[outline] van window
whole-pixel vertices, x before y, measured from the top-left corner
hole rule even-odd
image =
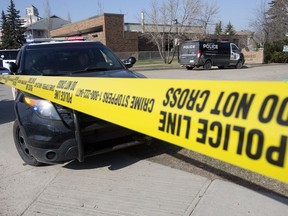
[[[232,52],[240,54],[240,51],[238,47],[234,44],[230,45],[232,46]]]
[[[183,55],[187,54],[185,55],[196,55],[199,47],[199,44],[195,43],[183,43],[181,47],[181,54]]]

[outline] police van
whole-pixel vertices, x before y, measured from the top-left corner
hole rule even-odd
[[[242,67],[245,62],[244,56],[236,45],[236,44],[228,42],[218,42],[196,41],[185,41],[180,45],[179,56],[179,62],[182,66],[186,67],[187,70],[191,70],[195,67],[200,68],[202,65],[205,70],[210,70],[212,66],[218,66],[218,68],[222,69],[226,67],[232,66],[238,69]]]
[[[19,49],[11,49],[7,50],[0,50],[0,69],[1,67],[5,68],[9,68],[9,62],[15,62],[17,57],[17,55],[19,51]]]

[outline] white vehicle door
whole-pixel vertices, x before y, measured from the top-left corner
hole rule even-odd
[[[232,65],[236,65],[238,61],[240,58],[240,50],[235,44],[231,43],[230,46],[230,60]]]

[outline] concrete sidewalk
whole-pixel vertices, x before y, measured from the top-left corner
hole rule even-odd
[[[76,215],[148,215],[194,215],[216,216],[247,215],[288,216],[288,199],[280,197],[271,197],[267,194],[261,194],[229,182],[220,180],[211,181],[206,178],[143,160],[132,158],[120,152],[115,152],[94,157],[83,163],[72,162],[64,166],[60,165],[34,168],[29,166],[24,166],[21,172],[15,170],[20,168],[19,161],[15,162],[14,170],[7,171],[5,176],[1,171],[0,202],[0,215]],[[1,165],[9,160],[8,156],[0,152]]]

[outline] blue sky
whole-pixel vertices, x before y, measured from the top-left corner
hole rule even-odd
[[[215,2],[218,4],[220,11],[217,17],[217,21],[221,21],[225,27],[230,20],[236,31],[249,29],[249,22],[254,17],[253,13],[255,13],[256,8],[260,5],[262,0],[207,0],[205,1]],[[98,0],[49,0],[49,4],[51,9],[51,13],[63,18],[67,19],[69,13],[73,22],[85,19],[96,15],[98,11]],[[118,13],[125,14],[124,22],[138,22],[142,9],[148,10],[152,0],[99,0],[101,3],[105,13]],[[17,10],[20,10],[20,16],[24,15],[26,6],[33,5],[38,8],[40,15],[45,16],[45,8],[46,0],[14,0]],[[7,8],[10,3],[10,0],[0,0],[0,10],[6,12]],[[166,0],[157,0],[160,2]]]

